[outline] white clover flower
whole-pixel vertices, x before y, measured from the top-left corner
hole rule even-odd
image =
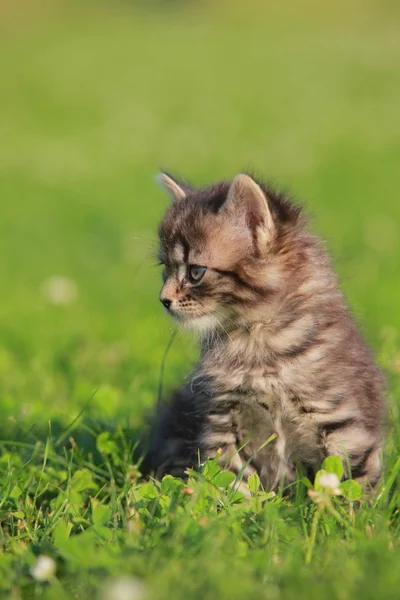
[[[78,291],[76,283],[71,279],[61,276],[53,276],[45,280],[42,286],[42,293],[45,299],[52,304],[61,305],[66,305],[75,301],[78,295]]]
[[[341,493],[339,488],[340,484],[339,479],[336,474],[332,473],[323,473],[320,477],[318,482],[320,487],[324,489],[324,491],[328,492],[333,495],[338,495]]]
[[[142,582],[135,578],[127,576],[122,576],[108,582],[105,587],[101,596],[101,600],[144,600],[145,596],[145,587]]]
[[[32,576],[35,580],[43,582],[51,580],[54,576],[56,571],[56,563],[51,557],[44,555],[40,555],[37,560],[35,564],[31,567],[30,572]]]

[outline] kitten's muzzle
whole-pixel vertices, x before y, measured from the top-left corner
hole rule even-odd
[[[160,300],[164,307],[168,310],[169,310],[172,303],[172,301],[171,300],[167,298],[162,298],[161,296]]]

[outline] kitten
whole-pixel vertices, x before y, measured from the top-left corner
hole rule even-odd
[[[346,474],[365,484],[376,484],[381,472],[380,452],[383,436],[384,394],[383,379],[349,312],[328,258],[319,239],[308,231],[302,211],[285,197],[245,174],[238,175],[230,182],[221,182],[197,191],[164,173],[158,178],[173,200],[159,228],[160,262],[166,266],[160,301],[181,326],[201,331],[201,354],[199,364],[185,385],[168,406],[159,409],[147,464],[159,478],[168,473],[183,477],[186,470],[219,453],[221,464],[245,479],[256,470],[266,490],[295,480],[296,465],[308,471],[317,468],[326,455],[339,455],[347,466]],[[274,440],[264,444],[274,434]]]

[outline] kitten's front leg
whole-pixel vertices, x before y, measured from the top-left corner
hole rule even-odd
[[[236,435],[234,422],[231,413],[225,411],[223,412],[213,412],[208,415],[207,423],[202,432],[200,440],[200,447],[202,460],[210,458],[211,459],[218,457],[218,462],[223,469],[229,471],[233,472],[237,479],[231,486],[248,496],[249,491],[246,485],[248,477],[256,470],[242,456],[239,451],[238,441]]]
[[[227,401],[219,403],[216,407],[212,398],[202,390],[197,390],[191,385],[184,388],[173,397],[171,403],[161,409],[153,425],[153,435],[147,459],[148,471],[152,472],[157,479],[162,479],[163,475],[170,474],[184,479],[187,475],[187,470],[191,468],[198,468],[200,462],[219,456],[219,463],[224,469],[232,471],[239,480],[232,485],[240,487],[242,492],[247,493],[241,482],[245,482],[254,469],[248,465],[239,453],[231,404]]]

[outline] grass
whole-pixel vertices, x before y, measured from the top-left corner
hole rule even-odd
[[[1,521],[0,598],[91,599],[240,599],[248,596],[276,600],[293,599],[399,598],[399,513],[400,290],[399,281],[400,235],[398,109],[400,98],[398,5],[391,1],[279,4],[220,0],[216,2],[151,2],[152,10],[139,3],[44,4],[34,10],[30,3],[3,7],[0,28],[2,91],[0,98],[0,290],[0,517]],[[303,199],[313,219],[313,227],[326,237],[350,304],[388,377],[389,415],[384,478],[374,499],[363,499],[355,511],[350,501],[333,502],[340,519],[325,509],[313,530],[317,508],[300,479],[290,498],[271,497],[255,489],[252,499],[241,502],[211,465],[187,486],[169,477],[160,484],[141,480],[133,451],[146,414],[157,398],[161,362],[172,330],[158,303],[160,275],[154,265],[155,231],[167,201],[152,180],[160,165],[201,183],[251,167]],[[164,394],[181,380],[197,356],[193,340],[178,336],[168,354],[163,383]],[[69,279],[77,289],[77,299],[61,306],[42,291],[54,275]],[[30,574],[40,554],[56,560],[56,573],[43,583]],[[122,575],[133,577],[127,597],[114,584]],[[310,555],[310,538],[316,540]]]

